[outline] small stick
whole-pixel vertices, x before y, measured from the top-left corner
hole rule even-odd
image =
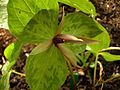
[[[12,72],[23,77],[25,77],[25,74],[20,73],[14,70],[12,70]]]
[[[102,65],[100,61],[97,61],[97,63],[98,63],[100,68],[99,75],[99,81],[103,80],[102,79],[103,66]]]
[[[101,82],[101,83],[95,85],[95,86],[99,86],[100,85],[111,81],[115,79],[117,80],[120,79],[120,74],[115,76],[114,76],[106,80]]]

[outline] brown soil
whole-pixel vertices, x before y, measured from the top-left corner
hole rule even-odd
[[[119,46],[120,48],[120,1],[118,0],[91,0],[95,6],[97,10],[98,16],[96,17],[96,21],[97,20],[106,28],[110,35],[111,39],[111,46]],[[103,79],[105,80],[109,78],[110,78],[111,75],[115,74],[119,74],[120,72],[120,61],[112,62],[105,62],[105,60],[101,57],[100,56],[99,60],[102,64],[104,69],[103,74]],[[0,65],[3,65],[5,62],[5,58],[3,54],[3,52],[6,46],[8,46],[10,43],[15,41],[15,39],[8,31],[4,29],[0,29]],[[20,56],[18,60],[14,66],[13,69],[17,71],[17,72],[24,73],[24,69],[25,63],[27,56],[30,52],[34,46],[32,45],[28,45],[24,46],[21,52]],[[14,74],[12,74],[10,80],[10,90],[29,90],[29,88],[25,80],[25,77],[22,77],[18,75]],[[79,89],[77,90],[92,90],[92,86],[88,77],[84,76],[79,76],[79,82],[78,87]],[[104,84],[102,88],[102,90],[120,90],[120,80],[118,79],[116,80],[112,80],[109,82]],[[69,76],[66,80],[65,84],[61,87],[61,90],[69,90]],[[66,12],[73,12],[74,10],[74,9],[67,6],[65,8]],[[110,53],[116,54],[120,54],[120,51],[110,51]],[[97,90],[100,90],[101,86],[101,85],[97,87],[96,86]],[[93,71],[91,68],[91,73],[93,73]],[[0,73],[1,75],[1,71]]]

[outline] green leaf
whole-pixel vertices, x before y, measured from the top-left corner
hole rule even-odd
[[[7,14],[7,6],[8,0],[0,0],[0,26],[1,28],[5,28],[8,29],[7,18],[8,17]]]
[[[13,43],[12,43],[8,46],[6,48],[4,52],[4,54],[8,61],[10,61],[10,62],[17,59],[20,53],[21,47],[22,47],[22,43],[18,41],[17,41]]]
[[[67,66],[63,56],[61,54],[55,46],[51,46],[47,51],[34,55],[30,55],[27,60],[26,65],[25,71],[26,73],[26,77],[27,83],[31,86],[29,87],[33,90],[58,90],[58,89],[64,82],[66,78],[67,72]]]
[[[115,61],[120,60],[120,55],[113,55],[107,52],[100,52],[99,55],[102,55],[105,60],[109,62],[111,61]]]
[[[6,74],[1,77],[0,78],[0,90],[9,90],[10,85],[9,82],[10,77],[11,73],[11,70],[10,72]]]
[[[4,53],[4,54],[6,58],[7,59],[11,61],[11,59],[10,59],[13,52],[14,47],[14,43],[11,44],[5,48]]]
[[[90,37],[94,37],[102,32],[98,27],[94,20],[86,15],[80,12],[74,12],[76,13],[67,14],[69,15],[65,16],[64,24],[63,33],[62,31],[63,35],[65,33],[75,36],[79,36],[77,37],[81,36]]]
[[[9,0],[7,8],[8,8],[8,21],[10,32],[18,38],[19,38],[20,35],[24,33],[24,28],[34,15],[38,13],[38,11],[40,11],[42,9],[54,9],[55,11],[58,10],[58,7],[56,3],[58,1],[53,2],[52,0]],[[47,18],[45,17],[43,18],[43,17],[40,18],[42,18],[44,19],[45,18]]]
[[[93,16],[93,15],[96,16],[96,11],[94,5],[88,0],[57,0],[60,2],[68,5],[78,9],[79,10],[85,13],[90,14]]]
[[[39,43],[40,41],[40,43],[46,40],[52,39],[58,26],[58,13],[56,11],[52,10],[42,10],[38,12],[30,21],[25,27],[24,30],[20,36],[19,35],[20,39],[21,39],[25,42],[35,42]]]
[[[97,36],[93,38],[98,41],[99,41],[99,44],[92,45],[88,45],[87,48],[87,50],[91,51],[92,53],[96,54],[101,51],[101,50],[109,47],[110,43],[110,38],[108,33],[104,27],[97,22],[96,22],[98,26],[103,32]]]
[[[7,8],[8,10],[8,22],[9,28],[13,35],[17,36],[21,34],[24,28],[29,21],[39,10],[38,6],[36,5],[35,0],[9,0]]]
[[[68,34],[78,37],[84,36],[85,37],[90,37],[90,38],[94,37],[102,32],[97,25],[95,21],[86,15],[80,12],[74,12],[76,13],[68,14],[66,17],[65,15],[64,26],[62,33],[64,34]],[[85,44],[83,45],[73,44],[67,43],[66,45],[76,54],[77,54],[84,51],[86,46]]]
[[[3,65],[2,72],[3,75],[9,72],[11,68],[15,63],[20,53],[21,48],[22,46],[21,42],[16,42],[11,44],[5,49],[4,54],[7,59],[7,62]]]

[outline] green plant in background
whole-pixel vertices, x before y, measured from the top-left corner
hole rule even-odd
[[[79,63],[79,59],[77,58],[79,53],[83,53],[86,49],[87,50],[92,53],[96,56],[94,74],[94,80],[93,84],[95,84],[96,76],[96,68],[97,64],[98,56],[101,55],[107,60],[110,61],[119,60],[120,56],[111,55],[106,52],[103,52],[109,49],[116,49],[114,48],[108,48],[110,43],[109,36],[107,32],[95,19],[96,14],[95,9],[91,2],[87,0],[9,0],[7,7],[8,15],[8,23],[10,32],[15,36],[17,40],[16,42],[11,44],[5,49],[4,53],[8,61],[5,64],[2,69],[2,75],[0,81],[0,85],[1,85],[0,89],[4,90],[8,90],[9,88],[9,83],[8,83],[10,75],[13,70],[11,70],[12,67],[15,63],[20,53],[22,46],[23,45],[27,43],[37,44],[37,46],[33,49],[28,58],[26,64],[25,70],[26,78],[27,82],[32,90],[55,90],[59,89],[66,79],[67,74],[68,70],[68,66],[72,74],[72,70],[71,68],[72,66],[76,68],[77,70],[82,68],[76,63]],[[65,16],[64,15],[64,9],[63,12],[62,19],[60,23],[58,21],[59,8],[58,2],[60,2],[76,8],[82,12],[78,12],[70,13]],[[87,56],[83,57],[83,54],[81,54],[80,58],[84,64],[82,65],[86,67],[86,62],[88,56],[89,56],[89,52]],[[92,45],[89,43],[96,43],[98,40],[98,44],[92,44]],[[109,56],[111,57],[109,60]],[[90,14],[88,15],[85,14]],[[120,48],[115,48],[118,49]]]
[[[8,0],[0,0],[0,26],[1,28],[5,28],[8,29],[7,18],[7,10],[6,5],[7,7]]]

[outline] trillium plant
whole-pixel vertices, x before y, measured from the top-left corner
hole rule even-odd
[[[31,52],[26,60],[25,73],[26,80],[31,90],[58,90],[64,83],[66,79],[70,72],[74,82],[75,83],[74,77],[73,74],[73,68],[79,73],[80,69],[84,74],[83,67],[79,65],[81,61],[86,63],[85,60],[81,59],[81,57],[83,57],[78,55],[86,50],[95,55],[96,57],[94,69],[95,72],[96,71],[97,61],[99,55],[102,55],[105,59],[109,61],[107,52],[103,52],[109,49],[116,49],[113,47],[108,49],[110,41],[109,36],[107,32],[95,19],[96,14],[95,9],[91,2],[87,0],[9,0],[7,4],[7,11],[8,15],[7,18],[8,22],[9,30],[16,38],[16,42],[15,42],[11,44],[5,49],[4,54],[7,60],[7,62],[3,65],[2,70],[2,75],[0,81],[0,90],[9,90],[9,78],[12,72],[15,72],[12,68],[16,61],[19,56],[22,46],[29,43],[30,44],[35,44],[36,46]],[[59,15],[59,6],[58,2],[61,3],[68,5],[77,9],[75,12],[71,13],[65,13],[64,8],[63,6],[62,8],[62,17],[60,23],[58,19]],[[95,84],[96,76],[95,78],[96,74],[94,71],[94,84]],[[120,57],[114,55],[115,59],[115,60],[120,58]],[[110,53],[109,56],[113,57]],[[110,60],[113,61],[113,59]],[[118,49],[120,48],[115,48]]]

